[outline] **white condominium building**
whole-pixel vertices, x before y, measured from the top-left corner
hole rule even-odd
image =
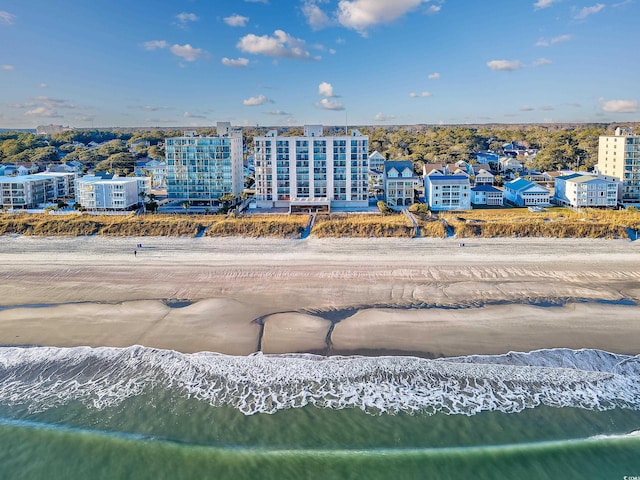
[[[640,204],[640,135],[635,135],[617,128],[614,136],[599,136],[599,142],[597,172],[609,180],[617,180],[621,182],[619,194],[619,199],[622,204]]]
[[[187,201],[197,205],[212,205],[222,196],[230,193],[238,196],[244,188],[243,159],[243,143],[241,131],[231,129],[231,124],[227,122],[217,122],[217,136],[200,136],[193,132],[185,132],[182,137],[166,138],[165,143],[165,149],[167,168],[166,180],[167,186],[167,194],[169,199]]]
[[[83,207],[89,210],[129,210],[136,206],[141,200],[139,193],[149,189],[150,179],[147,177],[117,177],[107,178],[93,175],[89,176],[79,177],[76,181],[76,201]]]
[[[0,176],[0,207],[7,208],[35,208],[42,204],[48,203],[57,200],[67,199],[74,196],[74,185],[75,173],[59,173],[47,172],[36,174],[19,176],[15,177]]]
[[[255,136],[256,208],[285,207],[326,207],[360,208],[368,206],[368,137],[353,129],[349,135],[324,136],[322,125],[306,125],[302,136],[279,136],[276,130],[269,131],[265,136]]]
[[[560,176],[555,179],[554,197],[553,198],[554,202],[558,204],[571,206],[576,208],[585,207],[616,207],[618,200],[618,184],[614,181],[607,180],[593,175],[588,175],[575,173],[570,175]]]

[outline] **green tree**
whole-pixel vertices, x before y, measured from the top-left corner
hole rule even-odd
[[[135,168],[135,156],[128,152],[119,152],[121,153],[116,153],[109,156],[105,159],[96,164],[95,169],[97,171],[104,171],[112,173],[117,173],[125,176],[133,172]]]

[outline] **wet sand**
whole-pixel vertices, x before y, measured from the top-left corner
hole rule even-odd
[[[94,237],[48,238],[0,236],[0,344],[127,346],[135,344],[191,352],[207,350],[231,354],[249,354],[261,347],[267,353],[304,352],[348,354],[407,353],[429,356],[497,353],[559,347],[598,348],[621,353],[640,353],[640,318],[640,243],[623,240],[502,238],[467,240],[462,248],[457,239],[323,239],[289,240],[222,238],[114,238]]]

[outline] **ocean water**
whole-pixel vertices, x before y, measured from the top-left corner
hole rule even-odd
[[[426,479],[538,479],[621,479],[640,475],[640,357],[617,355],[601,351],[556,349],[494,356],[473,356],[432,360],[409,357],[329,357],[297,355],[233,357],[209,353],[186,354],[137,346],[123,349],[104,348],[0,347],[0,479]]]

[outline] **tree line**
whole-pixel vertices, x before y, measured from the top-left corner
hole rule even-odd
[[[502,155],[504,143],[516,142],[527,148],[536,149],[538,154],[527,161],[527,168],[543,171],[550,171],[565,168],[591,170],[597,162],[598,136],[612,133],[618,124],[587,124],[559,125],[489,125],[467,126],[431,126],[425,125],[374,127],[369,126],[357,127],[362,133],[368,135],[370,152],[378,151],[388,160],[406,159],[412,161],[416,172],[421,173],[424,163],[448,163],[460,160],[474,162],[476,152],[489,150]],[[164,159],[164,149],[159,145],[165,138],[182,135],[182,131],[142,130],[124,132],[116,130],[69,130],[46,137],[29,133],[9,132],[0,134],[0,163],[37,163],[42,166],[52,163],[75,160],[99,171],[115,171],[122,174],[129,174],[134,170],[136,158],[148,157]],[[253,150],[253,137],[266,134],[268,127],[244,127],[242,132],[248,156]],[[284,129],[284,135],[302,135],[302,127]],[[91,142],[101,143],[99,147],[88,149],[73,143],[80,142],[86,145]],[[327,134],[342,134],[344,129],[326,127]],[[198,130],[200,134],[215,134],[215,128]]]

